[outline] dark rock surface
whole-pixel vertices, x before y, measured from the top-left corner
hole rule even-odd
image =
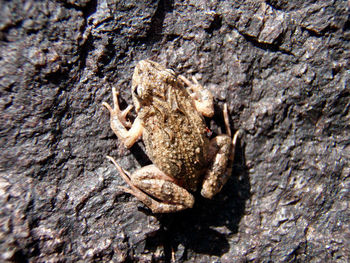
[[[350,175],[350,89],[349,85],[350,33],[349,7],[346,0],[308,1],[297,0],[235,1],[134,1],[95,0],[27,1],[0,1],[0,68],[1,106],[0,131],[1,140],[0,167],[0,262],[196,262],[348,262],[350,254],[349,193]],[[129,151],[122,147],[110,129],[108,112],[101,107],[101,101],[111,102],[111,87],[115,86],[121,92],[122,107],[131,103],[129,88],[133,69],[138,60],[150,58],[165,65],[186,76],[194,75],[214,93],[218,105],[215,120],[208,123],[216,134],[222,123],[220,111],[225,101],[229,106],[233,130],[243,129],[242,147],[238,148],[232,177],[219,195],[212,200],[206,200],[198,196],[194,209],[174,214],[154,215],[133,197],[120,191],[116,186],[124,184],[115,169],[105,158],[107,154],[116,157],[125,169],[132,171],[148,162],[141,141]]]

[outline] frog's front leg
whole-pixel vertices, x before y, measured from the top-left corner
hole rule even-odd
[[[113,100],[114,107],[112,108],[108,103],[104,102],[101,104],[109,110],[110,114],[110,124],[112,129],[117,136],[123,143],[128,149],[139,139],[142,134],[143,128],[142,124],[139,118],[135,119],[133,124],[126,120],[127,115],[132,108],[132,106],[128,106],[125,110],[121,111],[119,107],[118,98],[118,94],[115,88],[112,88]],[[126,128],[130,128],[129,130]]]
[[[213,97],[210,91],[206,89],[201,85],[200,85],[195,77],[192,77],[192,82],[183,76],[181,74],[179,77],[188,87],[188,89],[193,100],[196,108],[198,112],[200,112],[203,116],[208,117],[212,117],[214,114],[214,102]]]
[[[194,201],[194,197],[187,190],[176,184],[175,180],[165,174],[154,165],[148,165],[137,170],[131,175],[122,169],[119,165],[113,158],[108,156],[107,158],[113,162],[122,177],[131,188],[121,187],[122,190],[135,196],[155,213],[166,213],[178,211],[193,207]]]

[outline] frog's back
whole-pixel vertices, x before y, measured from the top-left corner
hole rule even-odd
[[[155,98],[148,108],[145,108],[143,119],[145,129],[143,135],[143,139],[146,146],[146,150],[153,163],[161,170],[169,176],[178,180],[182,183],[184,187],[192,191],[196,190],[199,178],[205,168],[208,143],[208,139],[206,136],[206,127],[203,117],[196,110],[192,100],[187,91],[181,87],[167,89],[167,95],[163,98]]]

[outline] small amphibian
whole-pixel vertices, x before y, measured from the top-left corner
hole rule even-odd
[[[193,207],[195,200],[192,193],[201,187],[201,195],[207,198],[211,198],[221,190],[231,174],[236,142],[240,132],[236,132],[232,140],[229,124],[227,106],[224,107],[224,116],[227,134],[219,135],[209,141],[207,134],[207,129],[203,116],[212,117],[214,113],[213,98],[210,92],[202,87],[194,77],[192,82],[182,76],[176,75],[173,70],[166,68],[155,62],[148,60],[141,60],[137,65],[133,73],[131,92],[137,116],[132,124],[127,119],[127,115],[133,106],[128,107],[124,110],[120,110],[118,102],[118,93],[115,88],[112,89],[114,108],[105,102],[103,104],[110,112],[110,124],[113,131],[128,149],[141,137],[145,145],[146,152],[153,164],[140,168],[131,174],[121,168],[113,158],[108,156],[130,188],[121,187],[122,190],[135,196],[155,213],[165,213],[178,211]]]

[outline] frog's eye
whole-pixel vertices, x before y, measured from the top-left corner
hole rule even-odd
[[[142,96],[144,88],[142,85],[137,85],[137,86],[134,90],[134,94],[138,97],[140,98]]]

